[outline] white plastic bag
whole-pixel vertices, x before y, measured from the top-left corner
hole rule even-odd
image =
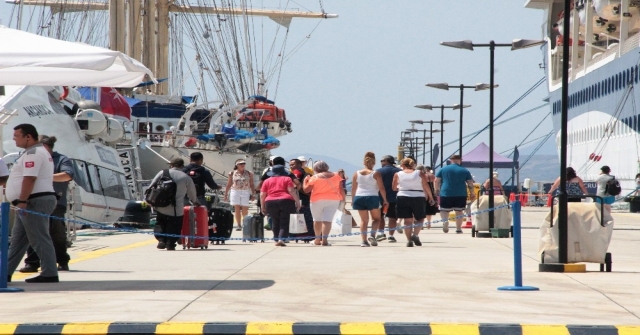
[[[339,234],[350,234],[352,227],[352,215],[347,214],[340,210],[337,210],[334,215],[331,228],[332,232]]]
[[[290,214],[289,231],[289,233],[294,234],[299,234],[306,233],[308,232],[304,216],[304,214],[298,213],[293,213],[295,214]]]

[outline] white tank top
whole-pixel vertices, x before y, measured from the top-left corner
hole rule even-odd
[[[398,190],[397,196],[414,197],[426,197],[422,185],[422,179],[420,176],[420,171],[415,170],[415,171],[411,173],[407,173],[403,171],[397,172],[398,178]]]
[[[358,185],[355,196],[378,196],[379,191],[376,179],[373,177],[374,171],[367,175],[363,175],[358,172],[357,175],[357,181]]]

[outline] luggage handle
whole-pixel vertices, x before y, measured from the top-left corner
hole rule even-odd
[[[596,199],[600,199],[601,208],[600,223],[601,227],[605,227],[603,215],[604,208],[604,204],[603,197],[595,195],[581,195],[579,196],[572,196],[572,198],[583,198],[581,199],[587,198],[591,198],[595,201]],[[551,216],[550,227],[553,227],[553,217],[554,219],[553,210],[554,206],[552,201],[551,208]],[[559,194],[557,194],[552,196],[552,199],[553,199],[559,196]]]

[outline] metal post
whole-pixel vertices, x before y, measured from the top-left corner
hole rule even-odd
[[[1,255],[0,260],[0,293],[7,292],[20,292],[24,290],[19,288],[13,287],[9,288],[7,287],[8,277],[8,250],[9,218],[10,206],[9,202],[3,202],[0,206],[0,213],[1,217],[0,224],[1,224],[0,231],[0,251]]]
[[[514,272],[514,286],[507,286],[499,287],[498,290],[523,291],[527,291],[540,290],[536,287],[526,286],[522,286],[522,261],[521,238],[521,205],[519,201],[512,202],[513,220],[513,228]]]
[[[426,143],[426,129],[423,129],[423,134],[422,155],[422,162],[423,166],[425,165],[425,161]]]
[[[489,127],[489,188],[489,202],[488,206],[490,209],[494,208],[494,192],[493,173],[494,161],[493,157],[494,147],[494,126],[493,128],[494,120],[494,114],[493,110],[494,106],[494,60],[495,42],[491,39],[489,49],[490,47],[490,91],[489,116],[490,120]],[[489,213],[489,227],[490,229],[494,228],[495,214],[492,209]]]
[[[560,157],[560,182],[558,219],[559,241],[559,263],[568,263],[568,258],[567,251],[568,235],[567,218],[568,214],[566,188],[567,142],[568,106],[569,78],[568,72],[569,68],[569,54],[570,40],[569,42],[571,1],[564,0],[564,31],[563,40],[562,95],[561,120],[561,133],[560,146],[561,150]]]
[[[462,158],[463,137],[463,111],[464,107],[463,100],[464,85],[460,84],[460,113],[459,140],[459,154]]]
[[[443,138],[443,134],[444,114],[444,105],[441,105],[441,123],[440,121],[441,126],[440,145],[440,152],[441,161],[440,168],[443,168],[444,156]]]
[[[434,164],[433,163],[433,122],[431,119],[430,124],[430,133],[431,137],[430,142],[430,160],[429,165],[436,165]],[[435,166],[431,166],[434,171],[435,173]]]

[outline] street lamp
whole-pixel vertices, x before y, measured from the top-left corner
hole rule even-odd
[[[440,149],[442,152],[440,155],[441,159],[440,168],[444,167],[443,166],[444,160],[443,153],[444,153],[443,146],[443,134],[444,130],[443,128],[443,124],[448,123],[454,122],[454,120],[444,120],[444,109],[446,108],[455,109],[453,110],[460,108],[460,106],[458,105],[449,106],[441,105],[440,106],[427,104],[428,105],[417,105],[413,107],[424,109],[432,110],[434,108],[438,108],[438,106],[441,110],[441,118],[439,122],[435,121],[431,121],[434,123],[440,123],[441,126],[440,143],[441,148]]]
[[[459,106],[461,106],[460,111],[459,139],[459,155],[462,156],[463,136],[463,112],[464,108],[470,105],[463,105],[464,92],[463,94],[465,88],[472,88],[476,91],[486,90],[489,89],[490,85],[485,83],[480,83],[473,85],[466,85],[462,84],[458,85],[450,85],[447,83],[427,83],[426,86],[439,89],[448,90],[451,88],[460,88],[460,101]],[[498,88],[498,85],[493,86]]]
[[[490,120],[489,125],[489,178],[489,208],[494,208],[494,198],[493,179],[492,175],[493,171],[494,159],[493,155],[494,149],[494,136],[493,132],[494,116],[493,110],[494,106],[494,55],[496,47],[511,47],[511,50],[518,50],[543,44],[544,40],[536,40],[516,39],[511,42],[513,43],[500,44],[496,43],[492,40],[487,44],[475,44],[470,40],[446,42],[439,43],[444,46],[469,50],[473,51],[475,47],[488,47],[490,50],[490,79],[489,88],[490,92],[489,115]],[[489,227],[494,228],[495,214],[492,209],[489,213]]]
[[[410,141],[410,146],[411,150],[410,155],[415,158],[416,156],[417,158],[417,149],[418,148],[414,147],[413,141],[416,140],[417,143],[417,137],[416,139],[413,135],[413,133],[418,132],[418,129],[411,128],[409,129],[405,129],[405,133],[411,134]]]
[[[427,129],[421,129],[423,130],[418,130],[423,132],[422,141],[422,149],[423,147],[422,156],[422,162],[423,166],[425,163],[426,145],[426,141],[428,138],[431,144],[432,140],[432,136],[431,132],[429,137],[426,136]],[[412,128],[414,128],[416,123],[417,124],[421,124],[428,123],[428,121],[416,120],[410,120],[412,121],[408,121],[412,124]],[[429,131],[434,132],[439,132],[438,130],[434,131],[432,129]],[[432,159],[429,163],[430,166],[432,163]],[[416,143],[417,146],[420,143]],[[417,152],[416,154],[416,159],[417,157]]]
[[[433,133],[442,133],[443,131],[436,129],[435,131],[433,128],[433,123],[439,123],[439,121],[427,120],[412,120],[408,122],[410,122],[414,124],[430,124],[430,128],[429,130],[430,136],[426,137],[426,129],[422,131],[424,131],[423,137],[430,139],[430,160],[429,165],[436,165],[434,164],[433,163]],[[424,166],[424,161],[425,155],[423,152],[423,164]],[[435,167],[431,167],[434,168],[435,171]]]

